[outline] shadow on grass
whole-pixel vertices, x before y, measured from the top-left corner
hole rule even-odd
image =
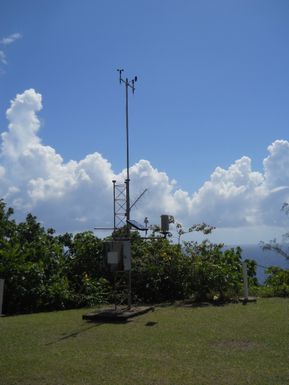
[[[223,307],[229,305],[240,303],[240,302],[236,300],[216,301],[211,300],[213,301],[208,300],[206,301],[186,300],[175,300],[177,301],[166,302],[162,303],[154,304],[155,308],[179,307],[197,308],[210,307]]]
[[[158,324],[158,322],[153,321],[149,321],[144,325],[147,327],[152,327]]]
[[[122,325],[127,324],[132,321],[128,320],[86,320],[86,324],[90,324],[91,325],[85,328],[80,328],[77,330],[67,334],[65,334],[61,337],[57,339],[46,344],[44,345],[47,346],[52,345],[69,339],[78,337],[81,334],[87,331],[96,327],[101,326],[105,324],[120,324]]]
[[[235,300],[219,301],[193,301],[187,300],[183,301],[182,301],[175,304],[175,306],[180,307],[196,308],[211,307],[222,307],[230,305],[232,305],[240,303],[240,302]]]
[[[59,338],[44,345],[47,346],[52,345],[60,342],[63,341],[67,340],[71,338],[75,338],[79,335],[97,326],[101,326],[101,324],[100,323],[89,326],[83,329],[80,329],[76,331],[74,331],[68,334],[66,334]]]

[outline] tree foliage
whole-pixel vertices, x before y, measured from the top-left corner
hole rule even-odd
[[[4,312],[13,313],[60,309],[84,306],[89,306],[112,301],[114,297],[113,288],[115,281],[115,275],[108,272],[104,265],[104,241],[98,238],[90,231],[74,234],[68,233],[57,235],[52,228],[45,229],[32,214],[28,214],[25,220],[17,224],[13,219],[13,209],[7,208],[4,201],[0,199],[0,277],[5,279]],[[233,248],[225,251],[222,244],[214,244],[206,240],[200,243],[193,241],[180,243],[181,236],[187,232],[201,232],[205,235],[210,233],[214,228],[204,223],[194,225],[185,231],[180,223],[175,225],[179,238],[177,244],[173,243],[171,238],[164,238],[157,227],[153,227],[151,238],[143,239],[138,232],[131,232],[132,258],[132,288],[134,302],[154,302],[171,301],[188,298],[199,300],[217,299],[221,301],[238,296],[242,283],[242,271],[241,248]],[[252,261],[248,261],[250,281],[256,284],[256,264]],[[112,237],[123,237],[127,235],[127,229],[116,230]]]
[[[92,305],[103,302],[110,289],[109,284],[101,274],[100,262],[102,254],[102,243],[90,232],[75,235],[67,234],[55,236],[53,229],[46,229],[29,213],[25,220],[17,225],[11,218],[14,210],[7,208],[2,199],[0,203],[0,277],[5,279],[4,312],[13,313],[43,310],[61,309],[78,306]]]
[[[275,296],[289,296],[289,269],[282,269],[276,266],[272,266],[266,269],[266,273],[268,276],[265,282],[265,287],[266,291],[270,293],[270,295]],[[263,242],[259,243],[264,251],[272,251],[284,257],[289,262],[289,232],[287,232],[282,235],[282,242],[280,243],[275,239],[274,239],[267,243]],[[289,215],[289,205],[286,201],[282,206],[281,210],[287,215]]]
[[[266,273],[268,275],[265,282],[265,286],[271,289],[271,293],[273,296],[288,297],[289,295],[289,272],[288,268],[287,270],[274,266],[270,266],[272,267],[267,268]]]
[[[135,277],[134,292],[141,301],[158,302],[193,297],[198,300],[217,299],[221,301],[238,296],[242,283],[242,269],[241,248],[223,250],[223,244],[214,244],[206,240],[200,243],[195,241],[185,242],[182,248],[178,238],[178,244],[174,244],[163,238],[157,238],[147,241],[141,240],[133,244],[133,273]],[[206,235],[215,228],[204,223],[191,227],[188,232],[199,231]],[[248,260],[250,268],[248,272],[251,281],[256,283],[256,264]],[[187,232],[183,230],[182,225],[177,223],[176,226],[179,236]]]
[[[273,251],[282,256],[289,261],[289,232],[288,232],[282,235],[282,242],[280,243],[275,239],[274,239],[269,242],[260,242],[260,245],[264,251]],[[289,214],[289,204],[285,202],[282,206],[281,210],[287,215]]]

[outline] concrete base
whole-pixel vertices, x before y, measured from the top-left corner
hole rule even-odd
[[[246,298],[242,297],[244,298],[239,298],[239,301],[243,303],[241,304],[245,304],[244,305],[248,303],[255,303],[257,302],[257,298],[255,297],[250,297]]]
[[[144,306],[140,307],[131,307],[130,309],[126,308],[118,308],[116,309],[112,308],[84,314],[81,319],[96,322],[125,322],[129,319],[133,317],[139,316],[146,313],[150,311],[154,311],[154,307],[150,306]]]

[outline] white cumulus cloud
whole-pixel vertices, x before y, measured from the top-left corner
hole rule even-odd
[[[268,157],[264,159],[264,173],[266,180],[266,182],[269,188],[279,188],[283,186],[288,186],[289,176],[289,142],[285,140],[277,140],[268,147],[269,155]]]
[[[125,170],[117,176],[113,171],[112,166],[100,153],[89,154],[83,160],[65,162],[61,156],[51,147],[43,144],[39,135],[40,123],[37,115],[42,108],[42,97],[35,90],[29,89],[15,97],[7,111],[8,130],[1,134],[0,165],[0,195],[20,214],[30,211],[48,226],[52,226],[58,231],[80,231],[100,226],[111,226],[113,222],[112,179],[122,183],[126,177]],[[237,160],[227,169],[217,168],[199,190],[192,194],[180,189],[176,189],[175,183],[165,172],[157,170],[148,160],[141,160],[130,168],[131,186],[131,204],[145,189],[149,189],[132,210],[132,217],[140,221],[149,216],[150,223],[159,223],[159,216],[164,213],[173,215],[186,226],[204,221],[219,228],[249,228],[271,226],[278,226],[285,224],[286,218],[280,211],[283,202],[289,200],[289,141],[277,140],[268,147],[268,155],[263,163],[263,172],[253,171],[250,157],[245,156]]]

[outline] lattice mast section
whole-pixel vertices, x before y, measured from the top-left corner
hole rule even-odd
[[[113,199],[114,221],[114,230],[126,226],[127,222],[127,195],[126,184],[124,183],[117,183],[116,180],[113,180]]]

